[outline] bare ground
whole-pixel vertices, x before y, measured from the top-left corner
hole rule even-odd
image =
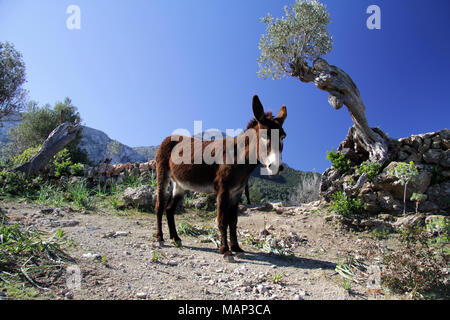
[[[398,299],[382,291],[368,291],[366,279],[345,283],[343,278],[335,271],[336,265],[351,257],[365,261],[369,265],[377,262],[376,250],[385,240],[378,241],[367,233],[349,232],[330,222],[316,209],[309,204],[280,214],[274,211],[246,210],[240,215],[238,225],[240,245],[246,252],[243,256],[235,257],[233,262],[226,261],[219,253],[215,244],[200,237],[182,236],[183,246],[178,248],[169,240],[163,246],[154,241],[156,215],[149,213],[137,213],[125,216],[105,211],[99,211],[94,213],[66,211],[58,209],[42,210],[48,208],[26,203],[11,202],[1,205],[10,223],[19,223],[25,226],[33,226],[46,231],[64,230],[73,243],[66,251],[76,260],[75,268],[80,271],[81,284],[69,290],[65,282],[70,274],[64,271],[52,287],[50,297],[57,299],[186,299],[204,300],[225,299],[306,299]],[[282,239],[294,255],[284,256],[265,252],[247,241],[253,237],[261,237],[262,230],[267,230],[264,237]],[[176,216],[177,225],[185,221],[197,226],[215,226],[215,216],[195,212],[187,212]],[[167,228],[164,224],[166,238],[168,238]]]

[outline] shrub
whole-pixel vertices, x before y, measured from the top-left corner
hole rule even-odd
[[[55,167],[55,176],[58,178],[62,176],[66,176],[75,175],[75,176],[83,174],[84,165],[80,163],[73,163],[68,149],[63,149],[55,155],[53,163]]]
[[[14,196],[23,195],[27,190],[32,181],[31,179],[27,177],[25,173],[17,172],[16,171],[2,170],[0,173],[0,195],[12,195]]]
[[[297,203],[308,203],[320,199],[320,175],[312,174],[314,175],[309,175],[304,178],[295,190],[291,193],[290,197],[290,201]]]
[[[383,258],[384,269],[382,275],[382,280],[383,284],[396,293],[411,293],[413,297],[417,298],[426,293],[432,292],[442,288],[448,292],[448,287],[444,287],[443,282],[445,275],[443,269],[447,267],[448,263],[448,255],[442,252],[437,251],[430,245],[432,237],[420,227],[414,227],[403,230],[399,238],[401,246],[393,252],[386,255]]]
[[[364,162],[363,162],[357,170],[358,174],[362,175],[362,174],[366,173],[369,181],[373,183],[374,178],[381,172],[382,166],[380,163],[368,160]]]
[[[331,162],[333,167],[340,172],[343,173],[351,169],[352,168],[352,164],[350,159],[346,158],[343,154],[336,152],[333,150],[327,153],[327,159]]]
[[[361,200],[362,199],[354,199],[348,198],[341,192],[339,192],[333,195],[333,202],[331,205],[331,210],[345,217],[353,214],[357,214],[361,213],[364,209],[364,206]]]
[[[29,161],[36,155],[41,147],[41,145],[37,145],[39,146],[29,148],[24,151],[19,155],[12,157],[10,161],[12,166],[16,167],[20,166]]]
[[[392,168],[388,171],[388,175],[397,178],[400,182],[403,187],[404,185],[404,210],[403,212],[405,215],[406,211],[406,199],[407,187],[409,183],[410,182],[415,178],[418,176],[418,167],[414,165],[415,164],[411,161],[410,163],[398,163],[398,165]]]

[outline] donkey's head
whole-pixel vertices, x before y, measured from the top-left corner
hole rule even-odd
[[[277,117],[274,118],[271,112],[265,113],[262,105],[257,94],[253,98],[253,112],[256,119],[249,125],[256,131],[258,139],[258,159],[265,169],[267,175],[278,175],[283,169],[281,159],[281,155],[283,148],[283,140],[286,136],[286,134],[282,127],[287,115],[286,106],[282,106]]]

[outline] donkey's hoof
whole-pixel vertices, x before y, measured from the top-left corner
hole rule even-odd
[[[241,259],[245,257],[245,252],[241,251],[243,252],[236,252],[235,255],[237,258],[241,258]]]
[[[235,262],[234,257],[231,251],[229,251],[223,254],[225,255],[223,256],[225,261],[228,262],[233,263],[231,262]]]
[[[182,242],[180,238],[179,240],[175,240],[173,241],[173,245],[177,248],[181,248],[182,246]]]

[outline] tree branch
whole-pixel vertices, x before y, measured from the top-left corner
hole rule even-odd
[[[53,156],[63,149],[67,145],[75,139],[77,134],[81,128],[81,124],[75,124],[67,122],[62,124],[53,130],[48,137],[44,142],[38,152],[31,160],[15,169],[17,171],[23,172],[30,176],[38,173],[42,168],[46,166],[49,161],[53,158]]]

